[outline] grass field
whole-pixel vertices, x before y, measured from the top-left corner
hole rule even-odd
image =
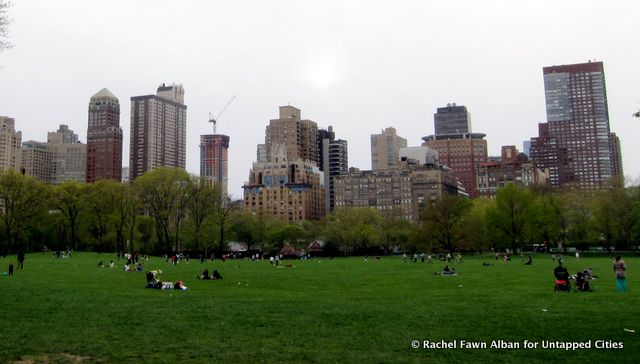
[[[116,256],[90,253],[75,253],[71,259],[58,259],[42,254],[26,255],[25,269],[10,277],[0,276],[0,362],[72,362],[83,358],[88,362],[139,363],[184,362],[338,362],[355,363],[440,362],[513,363],[571,362],[576,363],[637,362],[640,355],[640,258],[626,258],[630,291],[617,293],[609,258],[567,258],[570,273],[589,265],[600,278],[592,283],[593,293],[553,293],[552,259],[547,256],[535,256],[533,266],[526,266],[518,259],[507,263],[487,257],[466,257],[463,263],[453,265],[460,274],[451,278],[433,275],[444,267],[443,263],[404,263],[400,257],[390,257],[366,262],[361,258],[294,261],[295,268],[274,268],[266,261],[191,262],[174,266],[157,257],[145,263],[145,270],[162,269],[164,281],[180,279],[189,287],[188,291],[144,289],[145,274],[96,267],[99,260],[108,261]],[[492,339],[520,343],[520,349],[460,349],[460,340],[491,344]],[[591,342],[592,348],[572,351],[540,348],[543,341]],[[219,281],[199,281],[194,277],[206,267],[219,270],[225,279]],[[423,340],[456,342],[457,349],[422,349]],[[623,343],[623,349],[595,349],[596,340]],[[0,259],[0,271],[4,271],[15,255]],[[523,349],[523,340],[538,343],[538,349]],[[412,349],[412,340],[420,340],[421,349]],[[484,261],[497,264],[493,266],[481,266]]]

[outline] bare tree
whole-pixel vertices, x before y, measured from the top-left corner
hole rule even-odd
[[[6,49],[11,48],[12,44],[8,40],[9,29],[9,25],[12,20],[8,15],[8,9],[12,6],[11,1],[7,0],[0,0],[0,51]]]

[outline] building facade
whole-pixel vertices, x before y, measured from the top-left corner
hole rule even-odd
[[[379,134],[373,134],[370,136],[371,144],[371,156],[372,170],[385,170],[399,165],[400,158],[399,155],[399,149],[407,147],[407,140],[401,137],[396,134],[396,129],[392,127],[388,127]]]
[[[598,189],[607,185],[609,179],[617,173],[613,159],[604,71],[602,62],[589,62],[589,63],[544,67],[543,70],[547,116],[546,136],[540,135],[532,140],[531,157],[538,162],[541,168],[549,168],[551,186],[556,187],[566,187],[584,189]],[[549,159],[558,158],[555,163],[547,164]]]
[[[256,161],[259,162],[267,162],[267,158],[266,145],[264,144],[259,144],[257,145],[256,156]]]
[[[500,159],[481,164],[478,173],[477,179],[479,196],[489,198],[495,198],[498,190],[510,183],[520,187],[525,187],[536,184],[544,185],[548,184],[548,170],[545,171],[538,168],[535,162],[529,160],[524,153],[519,153],[515,146],[503,146]]]
[[[123,131],[120,127],[120,109],[119,100],[108,89],[104,88],[90,98],[88,113],[88,120],[85,175],[88,183],[104,179],[121,180]],[[64,136],[61,144],[68,145],[73,143],[73,134]]]
[[[334,184],[333,180],[337,176],[348,172],[348,144],[346,140],[339,139],[335,139],[335,133],[330,125],[327,130],[319,130],[319,143],[321,152],[319,168],[324,174],[324,185],[326,189],[325,200],[325,214],[329,214],[333,210],[335,205]]]
[[[40,181],[47,182],[51,179],[51,175],[52,157],[50,152],[47,147],[47,143],[30,140],[22,143],[22,155],[21,159],[22,171],[25,175],[31,176]]]
[[[449,134],[456,134],[471,133],[471,116],[466,107],[464,106],[458,106],[454,103],[441,108],[437,108],[437,113],[434,114],[434,121],[435,133],[436,135]]]
[[[444,194],[457,194],[457,180],[455,174],[450,168],[436,164],[420,164],[413,160],[406,160],[401,162],[395,168],[384,170],[370,170],[364,171],[352,170],[347,173],[335,177],[335,204],[336,208],[349,206],[354,207],[375,208],[388,218],[398,218],[410,221],[418,221],[422,212]]]
[[[286,159],[285,145],[277,145],[272,148],[272,155],[270,161],[254,163],[249,176],[249,181],[243,185],[244,197],[244,211],[256,214],[261,214],[274,217],[289,222],[320,219],[325,215],[325,200],[324,175],[314,163],[299,159],[292,161]]]
[[[15,119],[4,116],[0,116],[0,171],[4,171],[12,168],[17,171],[21,170],[22,155],[21,154],[21,147],[22,133],[15,130]]]
[[[318,144],[318,127],[316,122],[309,120],[302,120],[300,110],[292,106],[279,106],[279,118],[270,120],[269,124],[266,128],[265,133],[265,140],[266,156],[267,160],[271,160],[274,150],[274,145],[284,146],[288,160],[295,160],[300,159],[312,162],[318,166],[320,156],[320,152]]]
[[[47,150],[49,151],[51,160],[49,183],[58,184],[70,180],[81,182],[86,180],[87,165],[88,145],[78,142],[78,136],[63,123],[56,132],[49,132],[47,139]],[[123,134],[120,133],[120,139]],[[121,146],[121,138],[120,140],[120,148]]]
[[[200,176],[205,178],[211,184],[220,184],[222,196],[228,196],[228,152],[230,137],[226,135],[216,134],[210,135],[201,135],[200,140]]]
[[[22,144],[22,170],[25,175],[31,176],[43,182],[54,184],[59,184],[69,180],[74,181],[83,182],[86,180],[87,152],[87,145],[79,142],[77,134],[70,130],[67,125],[62,124],[56,132],[49,132],[47,136],[47,142],[27,141]]]
[[[610,133],[610,140],[612,163],[612,173],[614,177],[624,178],[624,172],[622,162],[622,156],[620,140],[616,133]]]
[[[186,169],[186,116],[187,107],[184,103],[184,90],[182,85],[173,85],[167,86],[163,83],[157,90],[157,95],[151,95],[131,97],[131,124],[130,157],[130,181],[157,167],[172,167]]]
[[[473,198],[478,196],[477,185],[477,173],[481,164],[486,163],[488,157],[487,146],[487,142],[484,138],[486,134],[476,133],[468,133],[464,134],[454,134],[432,135],[423,138],[424,142],[422,145],[430,148],[438,152],[439,163],[450,167],[454,172],[467,193]]]

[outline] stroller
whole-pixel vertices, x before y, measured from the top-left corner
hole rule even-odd
[[[564,266],[560,265],[554,269],[555,283],[554,292],[561,292],[559,291],[571,292],[570,277],[568,270]]]

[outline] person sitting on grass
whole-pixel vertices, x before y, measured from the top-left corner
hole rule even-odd
[[[104,268],[104,265],[103,260],[100,260],[98,264],[98,268]]]
[[[205,268],[203,272],[198,278],[198,279],[205,280],[210,280],[211,278],[211,277],[207,268]]]
[[[146,288],[156,288],[157,284],[156,276],[155,275],[152,271],[148,271],[146,274],[146,279],[147,285],[146,283]]]
[[[219,280],[223,279],[223,278],[220,273],[216,270],[214,270],[211,276],[211,279],[214,280]]]

